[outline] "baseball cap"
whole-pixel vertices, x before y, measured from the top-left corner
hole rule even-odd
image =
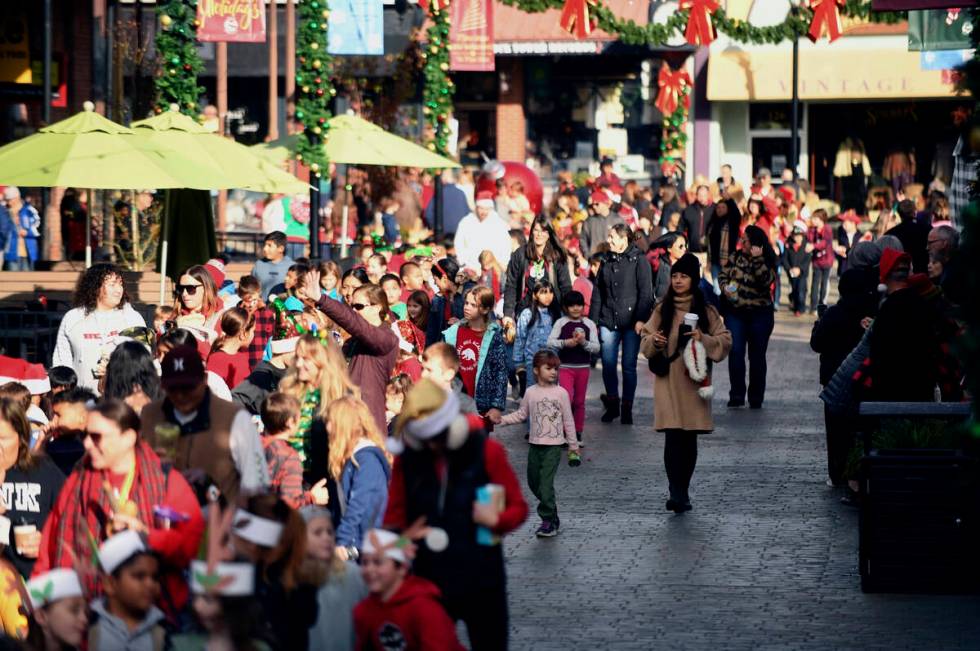
[[[205,381],[205,368],[201,357],[196,348],[189,346],[179,346],[169,351],[164,357],[161,364],[161,384],[165,390],[181,388],[191,388]]]

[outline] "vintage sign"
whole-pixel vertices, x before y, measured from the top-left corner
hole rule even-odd
[[[197,18],[200,24],[197,30],[197,40],[204,42],[226,42],[257,43],[266,41],[266,26],[265,3],[261,0],[198,0]]]

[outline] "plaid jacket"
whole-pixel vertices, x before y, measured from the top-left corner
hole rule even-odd
[[[268,342],[273,336],[275,324],[275,312],[267,307],[261,307],[254,313],[255,327],[254,338],[248,348],[249,367],[252,371],[263,358],[265,349]]]
[[[959,137],[953,152],[954,162],[953,176],[948,191],[948,196],[951,220],[955,228],[962,229],[962,215],[970,200],[969,191],[969,185],[977,176],[977,167],[978,158],[971,155],[963,137]]]

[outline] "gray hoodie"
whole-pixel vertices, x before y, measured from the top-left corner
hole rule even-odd
[[[104,599],[100,598],[92,602],[92,610],[96,617],[96,621],[90,628],[88,636],[88,651],[161,651],[165,648],[166,631],[161,624],[165,618],[164,614],[158,607],[152,606],[145,619],[135,630],[131,631],[121,619],[108,612]]]

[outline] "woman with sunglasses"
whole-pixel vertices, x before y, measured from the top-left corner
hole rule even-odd
[[[90,568],[81,578],[87,594],[94,596],[101,593],[92,549],[112,535],[129,528],[146,536],[150,550],[159,556],[161,563],[161,593],[167,596],[157,604],[173,620],[188,601],[188,588],[182,572],[196,556],[204,530],[204,522],[196,496],[182,474],[174,467],[164,468],[158,456],[140,436],[140,418],[125,402],[108,399],[88,412],[84,442],[85,456],[65,482],[53,510],[44,525],[35,575],[60,567]]]
[[[112,264],[96,264],[81,274],[74,292],[74,308],[67,313],[60,323],[51,366],[67,366],[73,368],[78,378],[78,385],[98,392],[99,378],[102,374],[99,364],[109,357],[116,344],[116,335],[128,328],[146,326],[145,320],[130,304],[123,282],[121,271]]]
[[[350,304],[342,303],[322,295],[318,308],[338,326],[351,334],[343,348],[349,363],[350,378],[353,384],[361,388],[361,397],[368,406],[380,431],[388,431],[385,416],[385,395],[387,382],[397,362],[399,340],[392,327],[386,293],[378,285],[366,284],[355,289],[351,295]],[[304,289],[309,296],[319,293],[319,271],[311,270],[304,278]]]
[[[203,265],[194,265],[187,269],[181,276],[175,288],[175,298],[174,309],[177,315],[176,320],[177,326],[191,331],[198,340],[202,356],[206,356],[210,349],[210,345],[219,335],[218,328],[224,308],[223,302],[218,296],[214,280]]]
[[[671,285],[671,270],[673,266],[687,251],[687,239],[682,233],[670,232],[655,240],[651,245],[647,255],[656,272],[654,280],[654,301],[660,301],[667,293]]]

